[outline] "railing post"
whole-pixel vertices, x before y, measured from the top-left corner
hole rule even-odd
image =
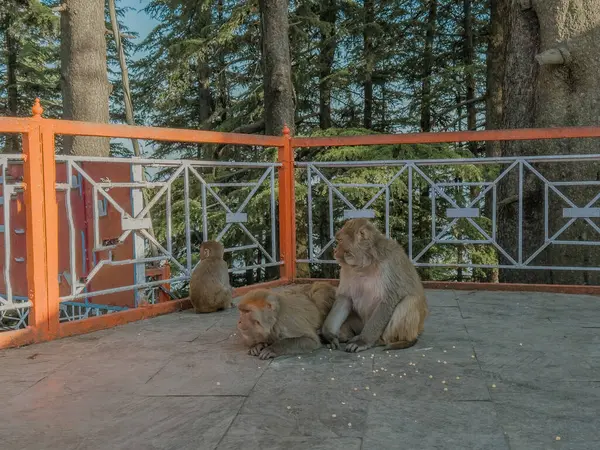
[[[43,111],[37,98],[32,110],[33,118],[27,134],[23,136],[24,171],[26,217],[26,232],[28,296],[32,303],[28,325],[34,330],[35,340],[46,340],[57,336],[59,324],[58,257],[58,217],[56,197],[56,174],[55,169],[54,134],[50,125],[45,124],[41,116]]]
[[[279,242],[281,259],[283,262],[280,273],[281,278],[291,282],[296,278],[296,233],[295,188],[294,163],[294,152],[291,143],[290,129],[285,125],[283,131],[283,146],[279,147],[278,156],[278,161],[282,164],[279,170]]]

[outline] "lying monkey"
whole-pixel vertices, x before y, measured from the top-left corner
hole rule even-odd
[[[428,314],[428,308],[423,286],[416,269],[400,245],[394,240],[386,238],[372,223],[365,219],[353,219],[346,222],[342,228],[336,235],[337,244],[333,255],[341,266],[340,279],[336,300],[323,326],[322,335],[331,348],[338,348],[341,340],[340,329],[351,314],[356,313],[365,324],[360,334],[349,339],[344,350],[348,352],[359,352],[377,345],[387,344],[387,349],[399,349],[413,346],[424,329],[424,321]]]
[[[200,256],[201,262],[192,273],[190,280],[190,300],[194,308],[196,313],[208,313],[232,307],[232,289],[230,285],[228,269],[227,263],[223,260],[224,248],[221,243],[214,241],[206,241],[201,244],[200,251]]]
[[[309,352],[321,346],[317,330],[321,327],[335,300],[335,288],[328,283],[318,282],[311,285],[298,285],[277,292],[265,289],[257,289],[250,292],[243,297],[238,304],[240,315],[237,327],[247,345],[251,347],[248,353],[263,360],[287,354]]]

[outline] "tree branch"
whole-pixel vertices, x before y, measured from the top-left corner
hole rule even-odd
[[[441,111],[441,112],[436,114],[436,116],[433,121],[433,122],[437,122],[437,119],[451,111],[455,110],[455,109],[475,103],[478,103],[485,102],[487,98],[484,94],[483,96],[463,101],[454,105],[453,106]]]

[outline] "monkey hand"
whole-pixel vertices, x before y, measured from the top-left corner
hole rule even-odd
[[[363,351],[373,346],[366,342],[366,341],[361,335],[357,335],[348,341],[346,345],[345,350],[347,352],[355,353]]]
[[[268,345],[265,343],[258,343],[249,349],[248,354],[254,356],[258,356],[262,353],[260,352]]]
[[[325,329],[322,329],[321,334],[323,338],[327,343],[327,347],[330,349],[338,349],[339,347],[339,341],[338,336]]]
[[[277,354],[271,345],[270,347],[266,347],[260,352],[259,356],[258,354],[260,360],[265,360],[277,357]]]

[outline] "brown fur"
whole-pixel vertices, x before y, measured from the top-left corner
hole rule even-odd
[[[415,344],[424,327],[424,321],[428,314],[428,307],[422,283],[414,266],[400,245],[394,240],[386,238],[372,223],[365,219],[353,219],[346,222],[340,231],[336,234],[337,244],[334,255],[341,267],[340,280],[336,301],[323,326],[323,336],[335,349],[340,344],[340,325],[354,312],[364,321],[364,327],[358,336],[353,337],[346,346],[346,351],[355,352],[364,350],[373,346],[385,344],[390,349],[406,348]]]
[[[312,284],[294,286],[278,291],[263,289],[257,289],[250,292],[243,297],[238,304],[240,315],[237,327],[245,342],[250,347],[249,354],[266,359],[288,354],[308,352],[318,348],[321,344],[317,333],[335,300],[335,288],[327,283],[319,282]]]
[[[232,307],[232,290],[229,280],[228,268],[226,263],[223,259],[224,252],[224,248],[221,243],[214,241],[206,241],[201,244],[200,251],[200,262],[193,272],[190,279],[190,300],[196,313],[208,313],[230,308]]]

